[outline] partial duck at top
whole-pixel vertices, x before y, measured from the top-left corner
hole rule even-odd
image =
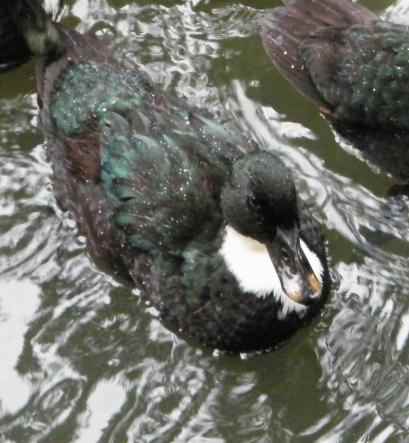
[[[332,121],[341,122],[392,131],[409,131],[409,120],[408,116],[409,104],[409,27],[382,20],[365,7],[349,0],[291,0],[284,2],[286,6],[274,8],[266,14],[262,22],[261,35],[265,49],[276,67],[299,91],[318,105],[321,112]]]
[[[289,170],[274,155],[251,144],[243,134],[229,132],[205,113],[155,87],[138,66],[116,59],[108,44],[91,34],[83,35],[53,22],[44,11],[39,0],[2,0],[0,7],[0,65],[3,71],[13,68],[35,55],[37,59],[37,91],[42,127],[47,137],[49,158],[54,172],[54,188],[60,205],[73,213],[81,233],[86,236],[90,252],[97,262],[126,280],[128,284],[141,290],[157,309],[166,325],[181,336],[209,347],[237,351],[249,351],[268,348],[292,333],[319,311],[327,296],[330,282],[323,239],[318,224],[299,199]]]

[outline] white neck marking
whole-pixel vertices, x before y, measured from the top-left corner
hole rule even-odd
[[[226,226],[224,241],[219,252],[223,257],[227,267],[236,279],[242,291],[252,294],[259,297],[273,296],[282,303],[282,315],[284,316],[288,313],[294,311],[301,313],[307,310],[305,306],[291,300],[284,292],[279,278],[266,248],[263,244],[252,238],[248,237],[242,235],[230,226]]]

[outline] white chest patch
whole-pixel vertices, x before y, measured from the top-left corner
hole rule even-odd
[[[273,296],[283,304],[282,315],[284,316],[289,312],[295,311],[300,313],[305,311],[306,307],[291,300],[284,292],[279,278],[266,248],[263,244],[249,237],[244,236],[231,227],[227,225],[223,243],[219,252],[223,257],[227,267],[235,277],[241,289],[258,297]]]

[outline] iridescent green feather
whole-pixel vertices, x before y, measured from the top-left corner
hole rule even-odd
[[[82,134],[85,128],[92,118],[103,120],[107,118],[106,113],[114,110],[119,114],[128,112],[133,109],[139,108],[150,92],[147,82],[139,71],[116,70],[110,65],[84,63],[68,68],[63,78],[57,86],[51,105],[51,115],[57,127],[62,131],[65,136],[73,136]]]
[[[116,227],[124,233],[129,245],[136,248],[152,251],[156,248],[178,255],[193,238],[200,239],[201,235],[209,235],[221,222],[220,210],[214,208],[218,203],[220,188],[226,177],[232,160],[240,155],[240,148],[247,145],[242,139],[234,137],[220,125],[191,109],[182,108],[178,102],[153,93],[145,78],[137,71],[115,71],[111,65],[80,64],[69,68],[56,89],[50,109],[55,126],[63,135],[71,138],[80,137],[87,131],[96,127],[100,140],[101,179],[107,197],[110,201],[115,213],[113,221]]]
[[[316,87],[326,102],[331,105],[334,117],[341,120],[356,121],[369,126],[393,126],[409,130],[409,120],[406,113],[409,108],[409,90],[407,86],[409,81],[409,33],[406,27],[389,23],[378,22],[370,25],[357,25],[338,30],[333,45],[335,65],[331,66],[330,74],[323,76],[326,66],[316,67],[311,65],[318,60],[319,43],[327,37],[330,42],[334,37],[334,30],[324,30],[316,34],[322,37],[304,44],[302,54],[311,77]]]

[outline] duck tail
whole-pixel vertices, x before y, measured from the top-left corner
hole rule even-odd
[[[56,26],[44,10],[40,0],[0,0],[0,73],[9,70],[26,62],[30,57],[35,55],[46,56],[59,53],[62,48],[62,43],[60,34]]]
[[[302,60],[301,49],[304,41],[318,31],[330,27],[341,28],[356,24],[366,24],[376,19],[376,15],[364,7],[349,0],[283,0],[285,6],[275,8],[268,12],[261,20],[261,37],[265,50],[278,70],[297,90],[320,106],[323,104],[322,100],[310,78]]]

